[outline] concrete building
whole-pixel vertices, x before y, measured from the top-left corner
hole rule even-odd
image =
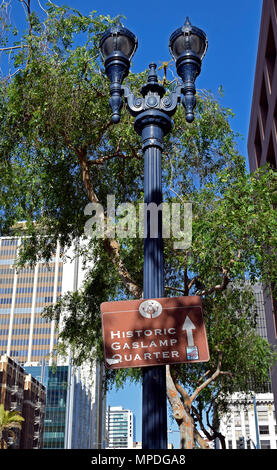
[[[263,4],[258,47],[254,85],[248,139],[248,152],[250,171],[252,172],[266,163],[270,164],[272,168],[277,168],[277,68],[276,64],[277,48],[277,0],[263,0]],[[265,308],[267,332],[267,336],[270,343],[277,346],[277,304],[276,299],[273,299],[270,290],[271,285],[264,289]],[[275,409],[277,412],[277,364],[272,371],[272,385],[275,403]]]
[[[244,447],[249,449],[253,448],[272,449],[277,449],[277,432],[274,399],[271,382],[261,384],[253,384],[253,390],[247,395],[237,393],[229,397],[229,406],[228,413],[221,418],[219,431],[225,438],[227,448],[232,449],[239,449],[241,445],[240,439],[243,439]],[[262,285],[258,283],[251,287],[255,296],[257,309],[257,325],[256,330],[259,335],[267,340],[267,330],[265,304]]]
[[[17,271],[15,267],[15,262],[21,242],[21,238],[11,237],[1,237],[0,244],[0,354],[6,353],[21,364],[33,362],[41,362],[43,357],[50,365],[53,360],[52,355],[57,339],[57,332],[55,323],[41,317],[41,313],[46,305],[56,302],[62,291],[63,265],[58,246],[55,256],[48,265],[42,262],[38,263],[35,267],[25,267]]]
[[[47,265],[43,260],[32,267],[27,266],[17,271],[15,267],[16,256],[22,240],[15,237],[1,237],[0,242],[0,354],[6,353],[20,364],[26,370],[44,383],[47,389],[47,399],[43,447],[50,448],[100,448],[103,444],[105,421],[105,397],[102,390],[103,367],[99,364],[84,364],[80,367],[73,367],[71,359],[71,352],[63,359],[55,356],[55,347],[57,343],[59,328],[62,328],[62,320],[59,325],[42,317],[41,314],[45,306],[55,303],[59,296],[69,291],[75,291],[82,284],[85,274],[81,260],[74,252],[73,248],[69,250],[64,258],[58,243],[56,253]]]
[[[46,390],[44,386],[30,374],[27,374],[25,370],[20,365],[5,354],[0,357],[0,403],[4,405],[5,410],[15,411],[19,412],[24,419],[21,430],[15,430],[16,437],[12,445],[13,448],[28,449],[38,449],[42,448],[46,397]]]
[[[240,440],[243,437],[243,445],[245,449],[277,449],[277,431],[273,395],[272,393],[268,393],[254,394],[245,396],[238,393],[229,398],[229,412],[222,418],[220,426],[220,431],[225,437],[227,449],[239,449],[241,445]]]
[[[128,449],[133,448],[134,438],[134,419],[133,412],[120,406],[116,407],[111,407],[109,406],[107,411],[106,418],[106,426],[107,448],[112,449]]]
[[[248,149],[250,170],[253,171],[267,162],[271,164],[274,168],[277,168],[277,146],[276,137],[277,115],[277,74],[276,63],[277,41],[277,7],[276,0],[263,0],[263,4],[258,47],[254,85],[251,111],[248,140]]]

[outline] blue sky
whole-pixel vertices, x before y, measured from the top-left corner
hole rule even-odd
[[[247,139],[259,32],[262,4],[262,0],[234,0],[230,1],[214,0],[176,0],[172,1],[154,0],[142,0],[135,2],[124,0],[54,0],[55,4],[71,6],[86,15],[94,9],[100,14],[115,16],[122,13],[126,18],[122,23],[138,36],[138,49],[133,59],[132,72],[139,72],[146,69],[151,61],[155,61],[158,65],[171,58],[168,48],[169,37],[173,31],[182,25],[188,15],[193,24],[204,30],[208,37],[209,45],[207,53],[204,59],[201,74],[198,78],[196,85],[199,90],[204,88],[216,93],[219,86],[223,85],[224,95],[222,103],[233,110],[235,114],[232,124],[234,130],[242,134],[244,141],[239,143],[239,150],[246,156],[247,149],[246,145]],[[32,0],[34,7],[38,0]],[[45,1],[41,0],[40,4],[45,5]]]
[[[133,59],[132,72],[139,72],[146,69],[150,62],[155,62],[159,65],[163,62],[171,59],[168,47],[169,38],[172,32],[183,24],[188,15],[192,23],[205,31],[208,37],[209,45],[208,50],[203,62],[201,74],[198,78],[196,83],[197,89],[207,89],[216,93],[220,84],[224,91],[223,105],[233,110],[235,114],[232,124],[232,128],[243,136],[244,141],[239,142],[239,149],[243,155],[247,155],[247,138],[251,105],[262,4],[262,0],[234,0],[230,1],[214,0],[176,0],[172,1],[158,0],[142,0],[135,2],[124,0],[54,0],[54,4],[70,6],[77,9],[84,14],[88,14],[94,10],[100,14],[114,16],[121,14],[126,18],[122,24],[135,33],[138,38],[138,49]],[[12,0],[13,10],[17,26],[24,14],[18,0]],[[39,4],[45,6],[47,0],[31,0],[34,9],[39,10]]]
[[[168,41],[172,32],[183,24],[188,15],[192,23],[205,31],[208,37],[209,45],[207,53],[204,59],[201,74],[196,83],[197,89],[207,89],[216,93],[220,84],[224,91],[224,96],[221,101],[223,105],[233,110],[235,117],[232,122],[232,128],[242,135],[243,140],[237,143],[241,152],[247,159],[247,140],[257,52],[262,4],[262,0],[234,0],[230,1],[214,0],[177,0],[173,1],[151,0],[142,0],[135,2],[124,0],[69,0],[65,1],[55,0],[55,4],[71,6],[78,9],[82,14],[87,14],[93,10],[100,14],[115,16],[122,13],[126,18],[122,23],[137,35],[139,44],[138,49],[133,59],[132,72],[139,72],[146,69],[149,63],[155,61],[158,65],[171,59],[168,48]],[[119,405],[132,409],[136,415],[136,439],[141,441],[141,387],[127,386],[122,391],[109,393],[108,398],[108,404],[112,406]],[[178,433],[171,433],[168,439],[178,447]],[[169,427],[176,430],[177,426],[169,422]],[[38,0],[32,0],[32,4],[37,7]],[[46,1],[40,0],[41,5],[45,5]]]

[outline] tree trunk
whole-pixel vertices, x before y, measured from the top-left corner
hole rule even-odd
[[[190,397],[183,387],[173,381],[170,370],[170,366],[166,365],[166,373],[167,395],[169,401],[172,408],[173,415],[179,427],[180,433],[180,449],[193,449],[197,447],[204,449],[209,448],[208,442],[200,436],[199,432],[197,431],[195,421],[191,413],[192,402]],[[179,394],[179,393],[182,395],[182,401]]]
[[[3,432],[1,428],[0,431],[0,449],[7,449],[7,444],[3,436]]]
[[[194,432],[194,425],[193,421],[190,416],[185,413],[182,421],[179,425],[180,435],[180,448],[183,449],[192,449],[196,447]]]
[[[180,431],[180,448],[185,449],[192,449],[196,447],[195,438],[195,428],[194,421],[192,417],[189,412],[188,408],[183,404],[181,400],[170,372],[170,367],[168,364],[166,367],[166,374],[167,396],[172,408],[173,415],[179,427]]]

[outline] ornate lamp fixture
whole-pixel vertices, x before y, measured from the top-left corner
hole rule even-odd
[[[118,123],[120,119],[120,110],[122,106],[121,91],[121,86],[124,79],[129,74],[130,62],[137,48],[137,38],[132,32],[125,28],[119,23],[105,32],[100,41],[99,45],[102,57],[104,62],[106,73],[111,82],[110,91],[111,95],[110,104],[113,112],[112,119],[114,123]]]
[[[208,45],[206,34],[200,29],[191,25],[189,18],[187,17],[185,24],[171,35],[169,42],[169,49],[173,58],[176,62],[176,67],[178,75],[182,78],[184,85],[182,92],[184,96],[182,102],[186,110],[186,120],[191,123],[194,119],[193,111],[196,103],[195,96],[195,80],[200,73],[202,60],[206,52]]]
[[[202,60],[206,52],[208,44],[206,34],[199,28],[192,26],[187,17],[185,24],[171,35],[169,43],[169,50],[175,61],[178,75],[182,78],[182,83],[177,83],[176,88],[170,96],[164,99],[163,103],[159,101],[163,109],[168,115],[172,115],[176,110],[171,107],[181,101],[186,110],[186,119],[190,124],[194,119],[193,111],[196,103],[195,96],[196,91],[195,86],[195,81],[201,70],[201,66]],[[106,73],[109,78],[111,83],[110,90],[111,95],[110,104],[113,113],[112,116],[113,123],[118,123],[120,119],[120,110],[122,106],[122,100],[121,96],[123,91],[129,105],[131,104],[130,96],[131,92],[126,86],[122,86],[124,78],[129,74],[130,62],[137,48],[138,44],[136,36],[130,31],[119,23],[105,32],[100,41],[99,45],[104,62]],[[148,82],[142,89],[145,105],[147,100],[149,108],[149,101],[146,97],[146,91],[150,91],[151,87],[150,83],[157,80],[152,73],[152,80],[150,71]],[[138,110],[142,111],[142,99],[134,97],[133,104],[130,108],[130,112],[136,115]],[[159,93],[161,98],[165,93],[165,89],[161,85]],[[152,109],[158,109],[159,105],[155,104]],[[151,63],[152,71],[155,65]],[[137,103],[141,103],[140,107]]]

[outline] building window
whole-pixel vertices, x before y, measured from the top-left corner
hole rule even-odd
[[[264,76],[263,78],[261,91],[260,100],[260,111],[262,123],[263,131],[263,136],[265,133],[266,124],[268,113],[268,104],[266,88]]]
[[[4,249],[6,250],[1,249],[0,252],[0,256],[5,256],[16,255],[17,251],[16,249],[14,250],[8,249]]]
[[[275,336],[277,339],[277,303],[276,299],[274,299],[272,298],[273,317],[274,321],[275,331]]]
[[[19,239],[2,239],[2,246],[17,246],[18,240]]]
[[[258,421],[268,421],[268,410],[266,409],[260,409],[262,410],[258,410]]]
[[[268,449],[272,448],[270,446],[270,440],[261,440],[261,449]]]
[[[263,426],[259,426],[259,433],[262,435],[269,434],[269,426],[265,425],[261,425]]]
[[[272,88],[272,81],[274,72],[276,56],[276,49],[274,35],[271,19],[270,21],[268,33],[267,43],[265,56],[266,62],[269,81],[270,89]]]
[[[0,300],[0,304],[11,304],[12,302],[12,298],[1,298]]]
[[[258,168],[260,165],[261,157],[262,153],[262,149],[260,133],[259,127],[259,123],[257,122],[255,138],[254,146],[255,144],[255,149],[257,164]]]
[[[273,141],[272,134],[271,134],[269,143],[267,152],[266,161],[266,162],[270,164],[271,168],[276,169],[276,167],[275,154]]]

